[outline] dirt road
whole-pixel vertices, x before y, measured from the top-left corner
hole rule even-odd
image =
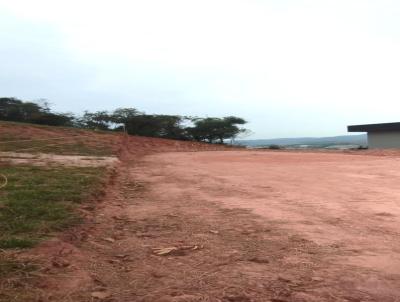
[[[79,244],[66,240],[55,244],[47,243],[38,249],[38,253],[56,249],[67,252],[62,255],[71,265],[65,268],[51,268],[51,276],[46,279],[46,292],[53,293],[47,298],[52,301],[158,301],[162,302],[207,301],[275,301],[400,301],[400,230],[400,158],[321,153],[298,153],[243,151],[214,151],[210,152],[179,152],[148,155],[138,161],[129,156],[124,159],[110,191],[92,219],[92,227],[81,232],[83,238]]]

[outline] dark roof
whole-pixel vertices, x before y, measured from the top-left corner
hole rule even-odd
[[[400,122],[395,122],[397,123],[388,123],[374,124],[358,125],[354,125],[348,126],[348,132],[368,132],[387,131],[400,131]]]

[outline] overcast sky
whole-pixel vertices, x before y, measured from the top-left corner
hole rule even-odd
[[[150,113],[214,116],[238,115],[247,119],[254,138],[313,136],[325,136],[345,134],[347,124],[400,121],[400,1],[332,0],[303,1],[299,0],[113,0],[108,1],[0,0],[0,95],[30,100],[45,98],[51,102],[55,110],[79,113],[85,110],[108,110],[118,107],[134,107]]]

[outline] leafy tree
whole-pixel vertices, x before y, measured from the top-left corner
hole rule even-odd
[[[99,130],[109,130],[110,128],[111,117],[107,111],[99,111],[92,113],[85,111],[84,115],[82,117],[79,121],[79,124],[84,128],[94,129]]]
[[[169,115],[154,115],[140,114],[129,118],[126,124],[126,128],[128,133],[134,135],[166,138],[175,139],[186,139],[185,134],[185,130],[181,127],[181,123],[183,119],[181,116]]]
[[[119,108],[115,110],[110,115],[110,121],[117,124],[124,124],[126,127],[126,125],[129,121],[131,119],[143,113],[140,112],[134,108]]]
[[[2,120],[22,122],[26,122],[38,124],[60,126],[72,126],[74,121],[74,116],[70,114],[53,113],[51,112],[47,102],[42,106],[36,103],[30,102],[25,102],[21,100],[14,98],[0,98],[0,119]]]
[[[71,127],[75,125],[74,120],[75,122],[75,118],[74,115],[70,113],[62,114],[57,114],[49,112],[50,113],[44,113],[30,119],[31,124],[32,123],[44,125],[57,126],[67,126]]]
[[[238,125],[242,125],[246,123],[244,119],[237,117],[231,116],[221,118],[196,118],[192,119],[194,126],[192,127],[188,127],[187,131],[192,138],[198,141],[202,141],[206,140],[210,143],[217,141],[223,143],[225,139],[233,139],[239,134],[245,131],[245,129],[239,127]]]
[[[29,102],[24,102],[18,99],[14,98],[0,98],[0,119],[4,120],[13,121],[19,121],[26,122],[35,114],[37,115],[41,113],[41,109],[39,105]]]

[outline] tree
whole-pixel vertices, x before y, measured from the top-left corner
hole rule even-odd
[[[109,130],[110,126],[111,118],[108,112],[106,111],[99,111],[92,113],[85,111],[83,116],[82,117],[79,121],[79,123],[82,127],[91,129],[102,130]]]
[[[242,125],[246,123],[244,119],[237,117],[231,116],[221,118],[196,118],[192,119],[193,124],[194,122],[194,127],[188,127],[187,131],[193,139],[198,141],[202,141],[206,140],[210,143],[217,141],[219,141],[219,143],[223,143],[225,139],[231,139],[235,138],[238,134],[243,132],[246,130],[237,125]]]
[[[74,120],[75,122],[75,117],[74,115],[70,113],[61,114],[59,113],[57,114],[49,112],[48,113],[44,113],[39,115],[35,117],[32,117],[30,121],[32,123],[44,125],[57,126],[67,126],[71,127],[75,125]]]
[[[40,106],[34,103],[28,102],[24,102],[18,99],[14,98],[0,98],[0,119],[4,120],[13,121],[29,122],[33,115],[40,115],[42,112]]]
[[[155,117],[159,122],[160,127],[161,125],[160,132],[160,137],[168,138],[170,139],[187,140],[186,132],[184,128],[182,127],[182,123],[184,119],[182,116],[174,115],[156,115],[152,117]]]
[[[116,124],[123,124],[126,126],[130,119],[131,119],[143,113],[139,112],[137,109],[133,108],[119,108],[115,110],[110,115],[110,121]]]
[[[186,139],[185,131],[181,125],[183,119],[181,116],[171,115],[155,115],[139,114],[141,115],[136,115],[129,118],[126,123],[126,129],[129,134],[136,135],[145,136],[166,138],[175,139]]]
[[[71,114],[64,114],[51,112],[47,102],[43,106],[33,102],[25,102],[21,100],[14,98],[0,98],[0,119],[10,121],[24,122],[47,125],[60,126],[73,126],[75,117]]]

